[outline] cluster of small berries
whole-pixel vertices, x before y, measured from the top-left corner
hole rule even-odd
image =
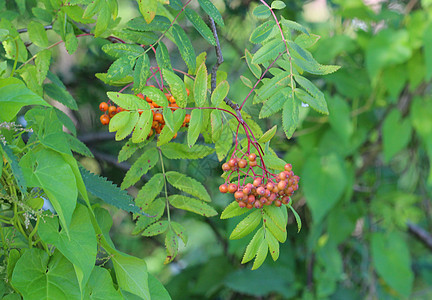
[[[148,137],[150,137],[154,134],[160,134],[165,125],[165,121],[162,112],[162,107],[149,98],[140,93],[139,92],[136,96],[148,102],[152,111],[153,116],[153,120],[151,129]],[[113,105],[109,105],[105,102],[100,102],[99,109],[105,113],[100,117],[100,122],[104,125],[108,125],[112,117],[116,114],[120,112],[126,110],[124,109]],[[166,93],[165,95],[169,102],[169,106],[173,112],[179,108],[174,98],[171,94]],[[191,118],[190,114],[186,114],[182,127],[187,127],[189,123]],[[177,138],[177,133],[176,133],[173,138]],[[138,110],[139,114],[142,114],[142,111]],[[187,89],[188,94],[189,96],[189,92]]]
[[[285,170],[276,175],[268,173],[267,176],[260,177],[255,175],[253,179],[253,183],[248,183],[243,185],[232,183],[225,183],[219,186],[220,193],[229,193],[233,194],[240,207],[244,208],[245,207],[250,209],[255,208],[261,208],[265,205],[274,205],[279,207],[283,204],[289,204],[290,198],[298,188],[299,177],[293,174],[291,163],[284,166]],[[228,172],[226,171],[236,172],[247,167],[248,163],[247,159],[234,157],[222,165],[223,171]],[[256,166],[257,166],[256,155],[252,153],[247,156],[249,163],[249,170]]]
[[[104,125],[108,125],[110,121],[111,118],[116,114],[120,112],[126,110],[120,107],[116,107],[115,105],[109,105],[105,102],[101,102],[99,105],[99,108],[104,114],[100,116],[100,122]]]

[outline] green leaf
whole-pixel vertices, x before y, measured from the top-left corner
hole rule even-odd
[[[158,161],[159,157],[158,152],[156,148],[150,148],[143,153],[138,160],[134,162],[134,163],[126,174],[121,185],[121,189],[125,189],[135,184],[145,174],[151,169],[155,166]]]
[[[217,110],[213,110],[211,113],[211,120],[212,136],[212,140],[215,144],[220,138],[222,133],[223,126],[222,119],[222,114],[221,112]]]
[[[74,110],[78,110],[78,107],[75,100],[70,94],[67,90],[53,83],[49,83],[51,84],[45,84],[44,87],[44,91],[46,95],[64,105],[69,108]]]
[[[81,291],[83,291],[89,278],[96,261],[97,247],[96,237],[87,208],[79,204],[72,215],[72,220],[69,227],[69,237],[66,233],[64,229],[59,232],[59,225],[58,218],[45,217],[44,221],[39,224],[38,233],[40,237],[45,243],[54,245],[73,265],[77,276]]]
[[[231,148],[232,147],[233,139],[232,133],[230,130],[229,126],[224,126],[222,130],[222,133],[220,137],[215,143],[215,147],[217,155],[219,161],[222,161],[226,156],[228,152]]]
[[[163,76],[164,78],[167,82],[170,88],[171,93],[176,100],[177,105],[182,108],[186,107],[187,101],[187,94],[185,85],[181,78],[174,73],[166,69],[163,69]]]
[[[393,109],[387,116],[384,121],[382,127],[383,147],[384,159],[387,164],[394,156],[396,154],[407,146],[412,137],[412,129],[411,124],[409,119],[401,120],[401,114],[399,110]]]
[[[262,217],[261,211],[259,210],[255,210],[240,222],[237,225],[232,232],[229,238],[230,239],[240,239],[240,238],[244,237],[250,233],[258,226],[261,221]]]
[[[290,101],[289,96],[290,96],[287,92],[290,88],[286,88],[282,91],[280,91],[272,95],[264,104],[261,109],[259,116],[259,118],[267,118],[272,115],[276,113],[282,109],[285,101]]]
[[[305,27],[298,23],[294,21],[289,20],[282,18],[281,21],[282,26],[287,28],[290,29],[298,31],[303,33],[309,36],[310,34]]]
[[[48,47],[49,44],[47,35],[46,31],[44,27],[41,23],[34,21],[32,21],[27,25],[29,37],[32,42],[39,47],[44,48]]]
[[[88,281],[88,283],[84,291],[84,299],[94,300],[109,299],[115,300],[119,300],[123,299],[114,287],[111,276],[110,272],[106,269],[95,265]]]
[[[36,105],[51,106],[46,102],[39,96],[26,87],[24,83],[20,80],[15,78],[7,78],[5,79],[0,79],[0,103],[2,108],[0,111],[0,120],[4,121],[9,122],[14,119],[19,111],[23,106],[32,105]]]
[[[298,229],[298,232],[300,232],[302,225],[301,219],[300,217],[293,207],[292,207],[289,203],[288,206],[293,213],[296,220],[297,225]]]
[[[312,213],[313,220],[314,224],[320,223],[325,216],[337,202],[344,192],[347,181],[347,176],[343,160],[334,153],[329,155],[321,157],[309,157],[303,168],[302,175],[303,188],[307,201],[307,203]]]
[[[286,7],[285,3],[282,1],[276,0],[278,1],[273,1],[271,4],[271,8],[274,9],[278,9],[276,10],[282,9]]]
[[[123,139],[130,135],[136,126],[139,119],[139,113],[137,112],[128,112],[128,120],[124,126],[118,129],[115,136],[115,140],[118,141]],[[139,138],[138,141],[142,141]]]
[[[23,172],[20,165],[19,164],[18,159],[10,147],[6,144],[0,143],[0,146],[2,150],[2,154],[9,164],[18,187],[24,196],[27,192],[27,185]],[[3,161],[2,164],[3,166]]]
[[[159,42],[158,46],[156,50],[156,57],[157,65],[158,65],[160,69],[166,69],[172,72],[173,71],[172,68],[170,60],[170,57],[167,48],[163,42]]]
[[[131,293],[140,297],[144,299],[150,299],[150,294],[148,284],[148,277],[147,268],[144,260],[118,252],[112,255],[111,261],[112,260],[118,285],[121,289]]]
[[[286,228],[280,229],[282,228],[278,227],[276,223],[265,213],[263,215],[263,219],[265,226],[275,237],[279,242],[283,243],[286,241],[287,237],[287,232]]]
[[[80,290],[73,266],[59,251],[55,251],[53,255],[49,256],[45,251],[37,248],[33,248],[26,251],[17,262],[13,272],[11,284],[22,294],[25,299],[81,299]]]
[[[155,17],[157,10],[158,3],[157,0],[137,0],[138,6],[139,4],[139,9],[144,18],[147,23],[151,23],[152,21]]]
[[[174,124],[174,131],[172,131],[169,127],[165,126],[162,130],[158,138],[157,145],[159,147],[169,142],[173,138],[175,134],[181,127],[183,123],[185,117],[185,113],[184,110],[177,109],[173,114]]]
[[[253,15],[259,19],[265,19],[269,17],[270,17],[271,13],[268,7],[267,7],[263,5],[258,5],[253,11]]]
[[[211,1],[207,0],[198,0],[198,2],[201,7],[219,26],[224,27],[225,25],[222,17],[220,13],[217,9],[212,3]]]
[[[243,84],[247,87],[251,89],[253,88],[253,87],[252,83],[250,79],[242,75],[240,75],[240,78]]]
[[[174,231],[170,228],[170,229],[167,233],[166,237],[165,238],[165,244],[167,252],[167,256],[164,262],[164,264],[166,264],[172,261],[176,256],[178,252],[178,240],[176,235]]]
[[[204,61],[199,67],[197,71],[195,80],[194,84],[194,88],[193,92],[196,105],[199,107],[204,107],[208,106],[207,99],[207,69]]]
[[[277,125],[275,125],[264,134],[259,138],[258,142],[261,143],[265,143],[271,140],[274,136],[277,130]]]
[[[137,110],[138,106],[138,104],[142,99],[134,95],[118,93],[119,92],[107,92],[107,95],[111,101],[112,101],[119,106],[127,110],[131,110],[132,111]],[[147,107],[143,107],[146,108],[150,108],[148,105]]]
[[[252,63],[252,59],[253,59],[252,55],[246,48],[245,51],[245,58],[248,66],[251,71],[255,77],[259,79],[261,77],[262,71],[259,65],[255,63]]]
[[[286,163],[286,162],[275,155],[271,154],[268,154],[263,157],[266,167],[272,169],[282,171],[284,171],[284,167]]]
[[[241,208],[237,202],[235,201],[234,201],[230,203],[223,211],[220,218],[223,219],[233,218],[234,217],[239,216],[245,213],[250,211],[249,209]]]
[[[194,73],[196,68],[196,55],[193,47],[191,42],[189,38],[184,31],[179,25],[175,24],[174,24],[172,28],[173,37],[174,37],[176,45],[177,45],[180,52],[181,56],[190,70]]]
[[[196,197],[200,199],[205,201],[210,202],[211,200],[210,196],[202,184],[196,180],[181,173],[173,171],[168,171],[170,172],[166,172],[166,178],[171,185],[180,190]]]
[[[195,144],[202,129],[203,125],[203,110],[199,109],[194,109],[191,114],[191,119],[189,125],[187,138],[188,146],[191,147]]]
[[[187,7],[186,6],[185,12],[184,10],[186,16],[195,28],[201,35],[204,39],[208,41],[211,45],[216,46],[216,41],[211,30],[201,18],[198,13],[191,9]]]
[[[277,239],[270,233],[272,232],[267,231],[266,234],[266,240],[268,244],[270,254],[271,254],[273,260],[276,261],[279,257],[279,243]]]
[[[252,63],[261,64],[275,59],[279,54],[285,52],[286,50],[285,44],[280,40],[279,39],[275,39],[271,41],[262,46],[253,56]]]
[[[99,15],[98,16],[95,28],[94,29],[94,33],[95,37],[98,37],[102,35],[106,31],[111,20],[111,15],[109,9],[107,5],[100,5]],[[89,5],[83,16],[84,17],[91,17],[86,15],[87,9],[91,7]]]
[[[217,215],[217,214],[216,210],[209,205],[202,201],[197,199],[184,196],[180,195],[171,195],[173,196],[169,196],[169,200],[170,204],[176,208],[192,212],[201,215],[205,217],[211,217]]]
[[[131,112],[127,111],[123,111],[119,113],[118,113],[112,117],[109,123],[109,130],[110,132],[114,132],[126,126],[130,120]]]
[[[176,235],[182,240],[185,245],[187,244],[188,238],[186,234],[186,229],[180,224],[176,222],[173,221],[172,220],[170,224]]]
[[[169,19],[164,16],[158,15],[156,15],[153,20],[149,23],[147,23],[143,17],[138,17],[131,20],[127,23],[128,28],[138,31],[151,31],[149,32],[158,31],[163,32],[169,28],[171,23]]]
[[[148,97],[154,102],[158,105],[162,107],[167,107],[169,104],[167,99],[163,92],[159,89],[155,87],[149,86],[145,86],[138,92],[140,92]]]
[[[141,209],[146,210],[157,196],[159,195],[162,190],[164,186],[164,178],[163,174],[159,173],[154,175],[153,175],[151,179],[144,185],[138,193],[135,200],[136,205],[140,207]]]
[[[411,259],[409,249],[404,239],[398,233],[394,232],[385,234],[383,233],[376,232],[372,234],[371,245],[373,263],[378,273],[384,280],[387,284],[399,294],[405,298],[409,298],[413,289],[414,275],[411,266]]]
[[[123,56],[113,62],[109,68],[107,72],[107,80],[112,81],[116,81],[121,79],[131,74],[132,73],[132,69],[136,58],[131,56]]]
[[[74,33],[72,32],[68,32],[70,33],[67,33],[65,41],[65,47],[67,51],[70,55],[74,53],[75,53],[78,47],[78,40]]]
[[[281,93],[290,94],[291,88],[287,86],[289,85],[291,80],[291,76],[289,72],[284,72],[282,71],[269,80],[265,82],[263,86],[256,92],[257,94],[253,101],[254,104],[263,102],[269,98],[273,95],[277,93]]]
[[[249,38],[250,42],[257,44],[262,43],[269,36],[273,29],[276,24],[274,20],[269,20],[257,27],[252,33]]]
[[[147,139],[151,129],[151,127],[153,120],[153,116],[151,110],[144,110],[139,117],[132,134],[132,142],[134,143],[138,143],[143,142]]]
[[[60,219],[61,225],[68,235],[68,230],[77,201],[78,192],[76,180],[73,171],[63,158],[61,154],[52,150],[45,148],[36,153],[32,152],[28,152],[20,161],[20,165],[23,171],[24,177],[29,185],[33,187],[41,187],[46,194]]]
[[[142,234],[144,236],[151,237],[149,236],[154,236],[162,234],[167,230],[170,223],[171,222],[165,221],[159,221],[147,227]]]
[[[137,150],[142,148],[143,147],[148,144],[149,140],[144,141],[146,142],[140,143],[133,143],[131,139],[129,141],[124,144],[119,153],[118,157],[118,161],[121,162],[125,161],[126,160],[132,156]]]
[[[127,76],[118,80],[114,80],[110,79],[107,78],[107,73],[96,73],[95,76],[96,77],[105,83],[109,85],[116,86],[123,86],[133,82],[133,77],[131,76]]]
[[[264,210],[267,216],[271,218],[271,219],[276,225],[279,228],[283,231],[286,230],[287,222],[285,219],[282,211],[287,209],[284,207],[268,206],[264,206]]]
[[[261,243],[258,249],[255,260],[252,267],[252,270],[255,270],[261,266],[264,262],[267,256],[268,250],[268,244],[267,240],[263,240],[265,241]]]
[[[189,148],[187,145],[173,142],[171,142],[160,147],[163,155],[170,159],[200,159],[207,156],[211,154],[215,151],[213,148],[203,145],[195,145]]]
[[[318,88],[305,78],[299,75],[295,75],[295,80],[306,90],[308,94],[307,94],[302,91],[298,89],[294,90],[296,96],[303,102],[308,104],[315,110],[319,112],[324,114],[328,114],[328,110],[324,95]],[[312,97],[307,97],[310,95]]]
[[[35,62],[37,73],[36,73],[38,84],[42,85],[47,75],[47,73],[49,69],[51,57],[51,51],[49,50],[44,50],[40,52],[39,52],[36,57]]]
[[[306,49],[311,47],[316,44],[317,41],[321,38],[319,35],[313,34],[307,35],[309,34],[300,34],[295,38],[294,42],[299,46]]]
[[[223,81],[221,81],[216,87],[211,96],[211,100],[212,104],[214,107],[218,107],[221,102],[222,104],[222,102],[228,94],[229,90],[229,85],[227,81],[225,80]]]
[[[125,211],[134,213],[139,214],[143,214],[139,207],[135,205],[132,198],[126,191],[122,190],[116,185],[109,181],[105,178],[92,173],[81,167],[79,169],[87,191],[89,192],[94,196],[100,199],[106,203],[114,206]]]
[[[146,213],[145,214],[144,216],[137,216],[138,218],[136,225],[132,233],[134,235],[138,234],[142,231],[149,225],[159,220],[162,216],[165,210],[166,206],[166,199],[164,198],[157,198],[157,199],[153,201],[150,205],[146,206],[147,207],[142,210]]]
[[[265,232],[263,228],[260,228],[255,234],[254,236],[246,248],[243,258],[241,262],[243,264],[248,262],[253,259],[256,255],[261,244],[263,243],[264,239],[264,232]]]
[[[132,44],[114,43],[108,43],[110,44],[106,44],[101,48],[104,52],[112,57],[117,59],[126,56],[138,57],[139,55],[143,54],[144,50],[141,46]]]
[[[76,137],[65,133],[65,136],[71,151],[75,152],[83,156],[92,157],[93,157],[93,155],[89,148],[77,138]]]

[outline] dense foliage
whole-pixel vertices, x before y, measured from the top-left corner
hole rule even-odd
[[[1,292],[5,299],[166,299],[241,298],[302,299],[328,298],[359,299],[367,297],[383,299],[429,298],[431,294],[431,236],[421,228],[430,229],[430,203],[432,175],[429,160],[432,155],[432,103],[430,99],[430,80],[432,76],[432,5],[427,1],[366,6],[361,0],[333,1],[323,8],[294,2],[181,1],[43,0],[35,1],[0,1],[0,61],[1,215]]]

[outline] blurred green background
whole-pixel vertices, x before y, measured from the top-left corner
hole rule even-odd
[[[162,239],[132,235],[135,226],[129,213],[110,208],[114,219],[112,238],[120,250],[145,259],[150,272],[162,281],[174,299],[432,299],[432,222],[431,215],[432,175],[430,165],[432,154],[432,1],[364,1],[359,0],[333,1],[318,0],[309,2],[294,0],[285,2],[287,7],[277,14],[300,23],[322,38],[310,50],[319,63],[340,65],[341,69],[333,74],[319,77],[307,76],[325,93],[331,115],[323,116],[306,107],[301,109],[301,124],[289,141],[280,129],[270,146],[284,159],[293,165],[294,172],[300,176],[300,189],[293,198],[293,206],[301,216],[303,227],[299,234],[293,216],[289,214],[288,239],[282,246],[279,261],[273,262],[269,256],[261,269],[250,271],[251,265],[240,265],[242,254],[250,238],[232,241],[227,239],[237,220],[220,220],[217,216],[208,219],[173,209],[171,217],[182,222],[190,237],[173,263],[164,266],[165,252]],[[105,40],[81,38],[77,52],[71,57],[61,47],[56,49],[57,63],[52,71],[58,74],[79,103],[79,113],[69,112],[77,126],[79,136],[93,151],[96,159],[84,158],[80,161],[88,168],[120,184],[131,163],[118,163],[116,157],[123,143],[114,141],[113,136],[99,122],[99,103],[106,100],[106,92],[116,90],[95,78],[93,74],[105,72],[112,61],[100,50]],[[240,79],[240,75],[253,79],[243,58],[245,48],[254,53],[258,47],[249,42],[249,34],[262,22],[254,17],[251,12],[259,3],[246,0],[223,1],[215,0],[215,4],[223,15],[226,26],[218,29],[224,60],[219,70],[226,71],[231,88],[229,98],[240,104],[249,91]],[[166,161],[166,168],[184,173],[202,182],[212,197],[214,207],[220,212],[232,200],[230,196],[218,193],[218,187],[223,181],[218,158],[214,155],[199,161]],[[215,50],[191,28],[184,28],[193,42],[197,54],[203,51],[208,53],[207,66],[211,67],[215,61]],[[280,118],[258,120],[260,106],[248,103],[245,107],[265,131],[274,125],[281,127]],[[119,1],[119,15],[126,21],[140,14],[135,1]],[[173,46],[170,53],[173,66],[187,70],[177,51]],[[136,195],[138,188],[129,188],[129,194]],[[138,187],[147,182],[145,178],[138,183]],[[199,9],[193,0],[190,7]],[[184,134],[179,134],[178,140],[184,140]],[[159,172],[158,165],[152,172]]]

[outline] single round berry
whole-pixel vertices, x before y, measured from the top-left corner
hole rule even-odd
[[[281,180],[278,184],[278,186],[277,184],[279,190],[281,191],[285,189],[287,186],[287,181],[283,180]]]
[[[100,116],[100,121],[102,124],[103,125],[108,125],[110,121],[110,118],[106,115],[105,114]]]
[[[231,167],[233,167],[237,166],[237,160],[236,158],[232,158],[228,161],[228,165]]]
[[[281,207],[282,203],[280,200],[276,200],[275,202],[275,206],[277,207]]]
[[[247,206],[245,202],[241,201],[239,202],[238,202],[240,207],[243,208],[245,208]]]
[[[184,123],[189,123],[191,118],[191,115],[190,114],[186,114],[185,116]]]
[[[248,203],[246,206],[248,209],[252,209],[254,207],[253,204]]]
[[[254,207],[257,208],[261,208],[262,207],[262,203],[260,201],[256,201],[254,204]]]
[[[290,197],[288,196],[284,196],[281,200],[283,204],[288,204],[290,201]]]
[[[281,172],[280,174],[279,172],[279,177],[282,181],[283,180],[287,178],[287,174],[285,172]]]
[[[256,191],[258,191],[256,192],[260,195],[265,195],[265,188],[263,186],[259,186]]]
[[[241,168],[245,168],[247,165],[247,161],[244,159],[240,159],[238,162],[238,167]]]
[[[108,110],[108,104],[105,102],[101,102],[99,105],[99,109],[104,112]]]
[[[223,185],[222,183],[219,187],[219,191],[222,193],[227,193],[228,191],[228,186],[225,182]]]
[[[262,182],[262,178],[258,177],[259,178],[255,178],[253,182],[253,185],[256,187],[260,186]]]
[[[251,154],[250,153],[248,157],[250,162],[253,161],[257,160],[256,159],[256,154],[252,153]]]
[[[228,192],[231,193],[233,193],[237,191],[237,189],[238,189],[236,184],[232,183],[230,184],[229,184],[228,188]]]
[[[163,117],[161,113],[155,113],[154,118],[153,116],[153,120],[158,122],[161,123],[162,123],[163,119]]]
[[[224,163],[222,166],[222,170],[225,172],[230,170],[230,165],[229,167],[228,163]]]
[[[292,170],[292,165],[290,164],[286,164],[284,167],[285,171],[289,171],[288,172]]]
[[[247,201],[249,204],[253,204],[254,203],[256,199],[254,195],[249,195]]]
[[[245,194],[241,191],[236,191],[234,194],[235,199],[239,199],[237,200],[243,199],[244,195]]]
[[[245,186],[242,191],[243,191],[244,194],[249,195],[251,192],[251,188],[247,186]]]
[[[253,167],[257,166],[257,162],[255,161],[249,161],[250,168],[251,167]]]
[[[269,182],[268,182],[266,186],[267,189],[271,191],[272,191],[274,187],[273,183]]]

